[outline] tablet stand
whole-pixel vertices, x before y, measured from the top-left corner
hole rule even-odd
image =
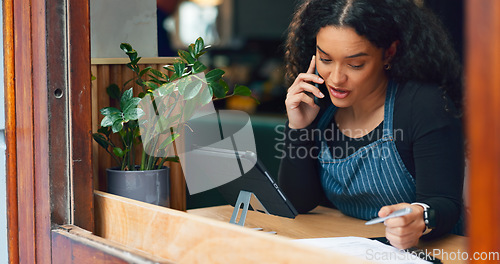
[[[254,194],[254,193],[242,190],[241,190],[236,201],[231,219],[230,218],[230,223],[236,224],[242,226],[244,226],[245,221],[248,210],[250,204],[253,210],[263,212],[269,215],[269,213],[266,209]],[[240,218],[238,222],[236,220],[242,205],[243,205],[242,212]]]

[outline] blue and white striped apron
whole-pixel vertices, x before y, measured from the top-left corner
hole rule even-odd
[[[320,177],[323,188],[328,199],[342,212],[347,215],[366,220],[376,217],[381,207],[404,202],[411,203],[416,200],[416,187],[415,180],[406,168],[396,148],[393,133],[393,111],[397,85],[394,81],[390,81],[387,88],[384,110],[383,137],[359,149],[351,155],[341,159],[332,158],[332,153],[324,138],[319,139],[321,152],[318,158],[321,165],[320,172]],[[319,131],[324,131],[331,122],[337,107],[331,105],[322,116],[318,124]],[[321,137],[327,133],[321,133]]]

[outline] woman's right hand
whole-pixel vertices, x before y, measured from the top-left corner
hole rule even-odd
[[[320,84],[325,81],[315,74],[315,56],[313,56],[309,67],[306,73],[300,73],[297,77],[294,82],[288,90],[287,97],[285,101],[289,123],[289,127],[293,129],[298,129],[305,128],[314,121],[320,109],[318,105],[315,104],[312,95],[305,94],[305,92],[309,92],[319,98],[323,98],[324,96],[317,87],[310,83],[312,82]]]

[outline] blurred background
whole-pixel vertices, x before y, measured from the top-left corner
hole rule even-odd
[[[191,1],[171,0],[91,0],[91,30],[92,58],[125,57],[119,47],[119,42],[127,42],[132,44],[142,57],[162,57],[177,56],[176,50],[185,48],[199,37],[203,37],[206,43],[212,46],[208,54],[202,57],[207,66],[221,68],[226,71],[225,78],[232,88],[236,83],[248,86],[261,103],[257,105],[253,99],[237,97],[217,103],[216,107],[243,110],[249,113],[284,115],[284,98],[286,89],[283,85],[283,44],[287,28],[297,2],[293,0],[252,0],[195,0]]]

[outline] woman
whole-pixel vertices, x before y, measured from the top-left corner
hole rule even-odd
[[[366,220],[379,216],[386,216],[399,209],[411,207],[411,214],[385,221],[387,238],[395,247],[403,249],[415,246],[423,234],[428,238],[438,237],[449,232],[462,233],[462,197],[464,165],[463,134],[460,115],[462,106],[461,68],[446,33],[436,17],[426,9],[418,7],[412,0],[307,0],[299,7],[290,26],[286,47],[287,75],[292,82],[285,101],[288,117],[284,153],[279,172],[279,183],[299,212],[305,213],[320,204],[325,198],[345,214]]]

